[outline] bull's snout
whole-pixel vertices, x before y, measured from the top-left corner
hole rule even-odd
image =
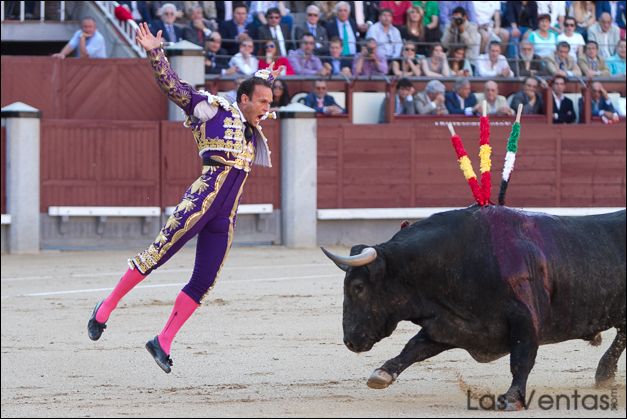
[[[345,346],[350,350],[354,352],[358,352],[355,350],[355,346],[349,341],[345,339],[344,342]]]

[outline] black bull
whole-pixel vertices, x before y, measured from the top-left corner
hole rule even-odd
[[[493,206],[481,208],[475,207],[439,213],[399,231],[390,241],[374,246],[354,246],[349,257],[338,256],[322,249],[345,272],[343,319],[344,343],[353,352],[369,351],[376,342],[391,335],[400,321],[406,320],[422,326],[420,332],[408,342],[400,354],[373,372],[367,384],[374,388],[386,388],[409,366],[452,348],[463,348],[478,362],[488,362],[509,354],[513,382],[501,401],[509,408],[519,408],[524,405],[527,378],[534,364],[539,345],[580,338],[598,343],[599,333],[613,327],[617,329],[616,338],[601,359],[596,372],[596,382],[604,385],[613,381],[619,357],[625,348],[626,302],[626,235],[625,210],[609,214],[580,217],[560,217]]]

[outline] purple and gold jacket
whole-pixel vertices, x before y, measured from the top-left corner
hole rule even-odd
[[[184,125],[191,128],[199,150],[199,155],[203,158],[209,158],[223,164],[231,166],[249,172],[252,164],[271,168],[270,151],[266,139],[261,130],[260,126],[255,127],[252,139],[247,142],[244,136],[244,118],[239,109],[236,102],[230,105],[226,99],[201,91],[197,91],[187,83],[179,79],[178,75],[173,71],[162,49],[158,48],[151,50],[148,54],[155,77],[160,87],[174,103],[184,111],[186,118]]]

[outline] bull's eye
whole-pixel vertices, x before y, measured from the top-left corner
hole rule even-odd
[[[352,287],[353,289],[353,293],[358,296],[361,295],[364,290],[364,285],[360,280],[359,282],[355,282]]]

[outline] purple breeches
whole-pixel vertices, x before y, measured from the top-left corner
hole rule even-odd
[[[129,260],[130,264],[146,275],[165,263],[191,238],[198,235],[194,270],[189,282],[182,290],[198,304],[213,286],[232,242],[236,219],[236,212],[247,175],[245,171],[226,166],[205,166],[206,171],[188,189],[152,245],[146,250]]]

